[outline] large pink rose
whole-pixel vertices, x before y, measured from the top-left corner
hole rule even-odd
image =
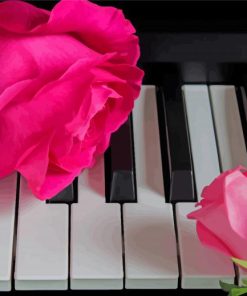
[[[110,7],[102,7],[84,0],[75,0],[71,1],[61,0],[51,12],[38,8],[21,1],[6,1],[0,4],[0,152],[0,178],[16,171],[20,172],[27,180],[30,188],[39,199],[46,199],[52,197],[69,184],[85,168],[93,165],[97,156],[105,151],[109,143],[111,133],[117,130],[127,118],[133,107],[134,99],[138,97],[143,76],[143,71],[137,68],[136,64],[140,54],[138,40],[133,27],[120,10]]]
[[[214,248],[224,253],[228,256],[238,258],[243,260],[247,260],[247,169],[240,166],[232,170],[229,170],[223,173],[218,177],[208,186],[203,189],[202,195],[203,199],[198,204],[201,208],[189,214],[188,218],[197,220],[197,231],[200,241],[204,244]]]

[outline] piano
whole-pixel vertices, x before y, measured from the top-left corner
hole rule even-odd
[[[101,157],[94,168],[85,171],[67,188],[48,202],[41,202],[33,197],[23,179],[14,174],[0,181],[0,294],[34,295],[43,295],[49,290],[55,295],[90,295],[97,293],[104,295],[131,295],[148,290],[156,295],[197,295],[203,292],[213,295],[227,295],[219,288],[219,280],[231,283],[239,283],[247,274],[237,269],[227,257],[202,245],[197,238],[195,222],[186,218],[187,214],[194,210],[195,203],[201,199],[200,194],[203,187],[211,182],[221,172],[239,165],[247,165],[246,143],[247,139],[247,32],[246,3],[239,1],[159,1],[104,0],[95,2],[101,5],[110,5],[122,9],[126,17],[132,21],[140,38],[141,54],[139,66],[146,71],[140,96],[129,119],[111,138],[111,144],[105,155]],[[27,1],[42,8],[51,9],[57,1]]]

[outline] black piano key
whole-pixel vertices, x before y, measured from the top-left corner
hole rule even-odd
[[[167,78],[163,85],[157,89],[157,96],[159,112],[159,117],[161,141],[162,156],[163,160],[164,183],[166,195],[169,199],[168,201],[173,203],[178,202],[194,202],[196,199],[194,184],[193,180],[192,163],[186,120],[185,115],[181,88],[176,79],[172,78]]]
[[[237,98],[239,110],[241,121],[243,132],[246,146],[247,148],[247,101],[246,92],[246,88],[237,86],[236,88],[235,86]]]
[[[112,134],[111,139],[110,147],[106,155],[106,174],[108,174],[108,178],[106,175],[106,197],[107,201],[112,203],[117,202],[119,203],[134,202],[136,201],[136,194],[135,177],[134,162],[133,143],[132,120],[131,115],[128,120],[122,125],[118,131]]]
[[[76,178],[73,183],[68,186],[63,190],[55,196],[47,201],[47,203],[51,204],[62,203],[68,204],[77,203],[77,178]]]

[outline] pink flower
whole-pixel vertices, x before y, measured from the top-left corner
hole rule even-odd
[[[198,204],[201,208],[189,214],[188,218],[197,220],[197,231],[200,241],[204,244],[214,248],[224,253],[228,256],[234,257],[245,260],[247,259],[247,174],[246,169],[240,166],[234,169],[226,171],[219,176],[208,186],[203,189],[202,195],[203,199]]]
[[[105,151],[109,143],[111,133],[117,130],[126,120],[133,107],[134,101],[139,94],[143,73],[136,65],[140,53],[138,39],[134,34],[135,30],[129,21],[125,19],[121,11],[111,7],[102,7],[84,0],[66,1],[62,0],[50,12],[21,1],[6,1],[0,4],[0,159],[0,177],[4,177],[16,170],[26,178],[33,193],[41,200],[52,197],[68,185],[84,168],[93,166],[97,156]]]

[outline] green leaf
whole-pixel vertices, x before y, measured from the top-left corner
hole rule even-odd
[[[243,279],[242,282],[244,285],[245,286],[247,286],[247,279]]]
[[[232,258],[233,262],[242,267],[247,269],[247,261],[236,258],[232,257],[234,258]]]
[[[227,283],[220,281],[219,282],[220,286],[222,289],[223,290],[226,292],[230,292],[233,288],[240,288],[236,285]]]
[[[228,295],[233,296],[238,296],[243,295],[247,293],[247,288],[239,287],[237,288],[235,288],[231,289],[230,294]]]

